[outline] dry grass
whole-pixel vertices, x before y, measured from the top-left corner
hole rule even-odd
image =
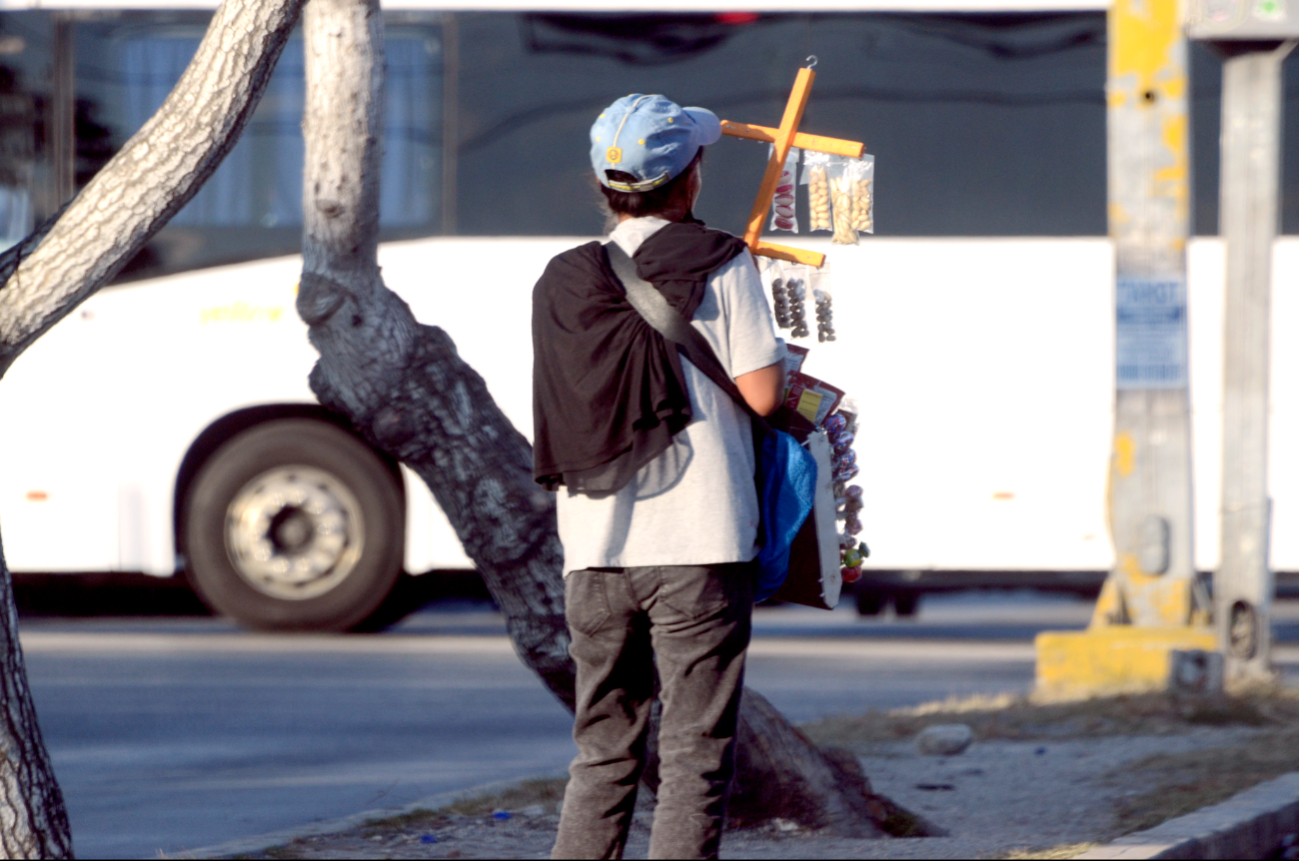
[[[396,816],[368,821],[365,826],[370,832],[427,830],[445,825],[451,816],[485,816],[498,810],[511,811],[540,807],[545,814],[557,813],[567,782],[567,778],[528,780],[500,791],[466,798],[436,810],[416,810]]]
[[[1214,697],[1177,696],[1168,694],[1125,695],[1085,700],[1047,701],[1021,696],[971,697],[885,712],[869,712],[862,716],[825,719],[802,728],[819,745],[840,745],[864,754],[880,743],[906,741],[929,725],[963,722],[972,727],[976,739],[1033,740],[1184,733],[1200,727],[1235,727],[1256,729],[1231,745],[1149,757],[1127,765],[1103,778],[1116,795],[1115,815],[1106,839],[1145,829],[1224,800],[1245,789],[1299,769],[1299,691],[1277,687],[1261,687]],[[1091,847],[1079,844],[1008,855],[1007,858],[1069,858]]]
[[[1145,830],[1167,820],[1222,801],[1243,790],[1293,771],[1299,771],[1299,725],[1261,731],[1235,745],[1191,751],[1179,754],[1163,754],[1151,756],[1109,776],[1108,782],[1115,787],[1140,787],[1137,794],[1122,797],[1117,806],[1114,826],[1116,835]]]
[[[1273,727],[1299,725],[1299,691],[1277,688],[1261,688],[1224,696],[1177,696],[1164,693],[1122,695],[1104,698],[1050,701],[1028,696],[1007,695],[960,698],[904,709],[828,718],[801,727],[819,745],[839,745],[861,753],[878,743],[908,740],[929,725],[958,722],[970,725],[977,740],[1026,740],[1080,738],[1119,735],[1159,735],[1185,732],[1195,727],[1222,726]]]
[[[1013,861],[1018,861],[1022,859],[1068,859],[1076,857],[1098,846],[1098,843],[1078,843],[1076,844],[1062,844],[1052,847],[1036,850],[1013,850],[1004,857]]]

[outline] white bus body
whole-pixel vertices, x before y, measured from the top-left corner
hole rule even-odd
[[[871,569],[1106,570],[1114,558],[1105,520],[1105,484],[1113,424],[1112,246],[1105,239],[880,240],[847,249],[806,242],[831,254],[839,342],[814,346],[807,368],[853,394],[864,409],[858,441]],[[127,570],[168,576],[175,571],[172,508],[179,465],[202,430],[229,412],[259,405],[314,402],[305,379],[316,357],[293,306],[300,258],[282,258],[133,283],[100,292],[17,360],[0,386],[8,420],[0,426],[0,449],[11,453],[0,496],[6,556],[15,571]],[[529,295],[547,259],[586,238],[545,239],[432,239],[386,244],[380,254],[386,282],[409,302],[420,321],[444,327],[518,429],[531,435]],[[1219,242],[1199,239],[1189,247],[1198,567],[1210,569],[1217,558],[1223,257]],[[1283,334],[1299,326],[1299,241],[1281,240],[1276,251],[1271,482],[1275,501],[1272,559],[1278,570],[1299,570],[1299,470],[1287,441],[1299,436],[1299,346]],[[408,474],[407,569],[413,572],[468,566],[458,541],[422,483]],[[488,250],[495,258],[489,274],[480,262]]]

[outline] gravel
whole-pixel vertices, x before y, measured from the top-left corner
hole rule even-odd
[[[875,789],[951,832],[948,837],[870,840],[833,838],[778,822],[761,829],[728,833],[723,841],[722,858],[994,858],[1076,845],[1076,852],[1114,837],[1115,803],[1148,790],[1140,774],[1123,767],[1157,753],[1171,754],[1238,743],[1256,730],[1237,728],[1198,728],[1179,735],[1125,736],[1055,741],[977,741],[962,755],[947,757],[920,756],[911,740],[873,745],[861,759]],[[500,817],[481,816],[445,816],[395,829],[358,829],[347,833],[306,838],[250,856],[271,858],[547,858],[553,841],[558,816],[538,806]],[[639,810],[633,827],[626,856],[645,858],[651,811]]]

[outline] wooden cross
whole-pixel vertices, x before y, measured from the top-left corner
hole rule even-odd
[[[819,267],[823,265],[825,256],[821,253],[763,242],[761,236],[790,147],[859,159],[864,151],[864,143],[807,134],[797,131],[815,78],[815,58],[808,57],[812,64],[799,70],[779,127],[772,128],[722,120],[722,133],[730,136],[767,142],[774,146],[743,238],[753,254]]]

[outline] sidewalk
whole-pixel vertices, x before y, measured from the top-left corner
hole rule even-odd
[[[1290,719],[1264,727],[1203,725],[1235,717],[1245,724],[1259,719],[1254,710],[1190,713],[1179,723],[1177,707],[1158,712],[1157,704],[1134,699],[1100,707],[1110,723],[1098,726],[1085,708],[1044,707],[1051,725],[1032,726],[1023,719],[1024,705],[966,715],[980,740],[961,756],[921,757],[910,741],[910,730],[920,722],[951,721],[955,715],[931,708],[868,716],[871,728],[854,747],[876,790],[950,831],[948,837],[871,840],[836,839],[777,821],[764,828],[727,833],[721,854],[731,858],[898,858],[1069,857],[1090,851],[1094,859],[1108,842],[1218,801],[1281,770],[1295,770],[1287,757],[1299,757],[1299,738]],[[493,786],[425,800],[401,810],[369,811],[343,820],[184,853],[174,857],[335,858],[546,858],[553,840],[563,780],[553,777],[510,786]],[[651,811],[647,804],[636,816],[627,857],[645,857]],[[1255,775],[1222,764],[1268,759],[1259,750],[1283,757]],[[1283,784],[1274,808],[1290,802],[1299,816],[1299,778]],[[842,744],[846,730],[841,724],[822,722],[807,729],[819,742],[826,733]],[[1122,709],[1127,708],[1157,734],[1107,734],[1107,730],[1130,730]],[[1140,838],[1122,857],[1160,857],[1141,848]],[[1223,828],[1224,817],[1201,817],[1199,828]],[[1263,829],[1247,830],[1258,842],[1280,837]],[[908,733],[905,739],[880,738],[901,732]]]

